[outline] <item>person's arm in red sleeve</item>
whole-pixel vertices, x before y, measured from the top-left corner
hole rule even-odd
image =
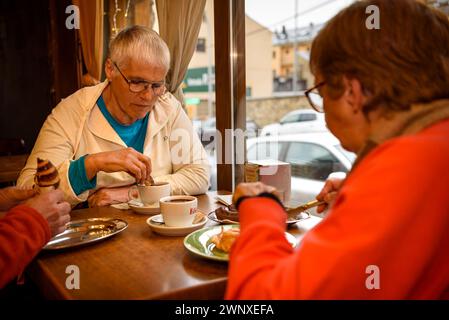
[[[347,205],[343,196],[338,199],[332,215],[306,234],[298,249],[294,251],[284,237],[286,216],[281,206],[271,198],[247,198],[239,206],[241,233],[231,251],[226,299],[343,299],[392,298],[391,291],[387,294],[383,291],[375,292],[367,289],[365,283],[367,276],[366,267],[372,264],[377,265],[382,269],[382,282],[390,281],[387,271],[391,264],[398,263],[394,260],[388,259],[388,251],[382,248],[393,248],[395,237],[400,237],[400,233],[395,235],[382,234],[378,229],[385,221],[375,212],[367,212],[362,202],[357,205],[351,202],[352,211]],[[363,212],[367,215],[373,214],[373,220],[369,221],[357,219],[357,212]],[[386,294],[380,297],[375,294]],[[395,289],[402,289],[399,285]],[[374,215],[378,216],[376,221]]]
[[[11,209],[4,218],[0,219],[0,289],[17,276],[22,273],[25,268],[49,240],[51,236],[49,225],[42,215],[38,213],[35,209],[25,205],[20,205]]]
[[[231,251],[226,299],[375,299],[438,298],[447,287],[449,276],[447,268],[449,257],[445,251],[449,238],[447,228],[449,221],[446,184],[449,177],[446,159],[440,156],[438,145],[427,143],[412,143],[405,139],[385,144],[371,153],[348,178],[341,190],[329,215],[318,225],[307,233],[296,250],[292,250],[284,237],[285,227],[285,216],[280,205],[268,198],[246,198],[240,204],[239,211],[241,226],[241,233]],[[378,271],[379,287],[370,275],[374,275],[372,267]],[[415,163],[424,163],[420,167]]]
[[[229,269],[229,278],[226,299],[232,299],[249,297],[256,299],[277,299],[276,292],[271,290],[272,287],[281,286],[283,287],[279,281],[284,281],[283,277],[277,277],[282,273],[283,265],[283,261],[293,253],[293,248],[287,241],[284,234],[285,228],[286,215],[282,206],[276,201],[267,197],[255,197],[244,199],[239,206],[239,211],[241,230],[241,234],[232,248]],[[259,286],[260,283],[269,284],[265,287]]]

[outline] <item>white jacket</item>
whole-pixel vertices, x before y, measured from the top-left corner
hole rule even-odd
[[[77,196],[74,192],[69,181],[68,172],[70,162],[79,158],[84,155],[107,151],[119,150],[127,147],[103,115],[96,102],[108,83],[107,81],[92,87],[87,87],[79,90],[62,101],[54,108],[42,127],[32,152],[17,182],[18,186],[33,186],[37,163],[37,157],[50,160],[58,169],[61,181],[59,188],[64,192],[66,200],[73,205],[86,200],[89,194],[88,190]],[[210,169],[206,153],[200,141],[180,103],[168,92],[160,97],[150,113],[144,147],[144,154],[150,157],[152,164],[152,176],[156,182],[170,182],[172,194],[199,194],[204,193],[208,190]],[[124,172],[107,173],[98,171],[96,188],[124,186],[135,183],[135,178]]]

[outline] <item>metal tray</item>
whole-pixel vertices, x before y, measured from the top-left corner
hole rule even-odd
[[[66,231],[53,237],[43,248],[45,250],[55,250],[81,246],[108,238],[119,233],[127,228],[128,224],[126,221],[116,218],[89,218],[91,219],[76,220],[68,223]]]

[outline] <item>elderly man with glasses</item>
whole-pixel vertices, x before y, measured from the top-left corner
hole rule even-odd
[[[62,101],[52,112],[44,123],[32,152],[18,180],[18,186],[32,186],[34,177],[37,157],[50,160],[58,169],[61,180],[60,187],[64,193],[67,201],[74,205],[88,200],[90,206],[99,206],[128,201],[128,192],[131,185],[148,181],[169,183],[173,194],[200,194],[207,191],[209,184],[209,174],[210,170],[206,154],[186,114],[177,100],[165,89],[165,80],[170,64],[170,54],[167,46],[157,33],[145,27],[133,26],[122,31],[110,42],[109,55],[105,65],[106,81],[98,85],[81,89]]]

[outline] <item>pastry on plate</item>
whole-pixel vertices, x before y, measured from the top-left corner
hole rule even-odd
[[[222,227],[222,232],[218,234],[211,237],[211,242],[215,244],[216,248],[228,253],[231,249],[235,241],[239,235],[240,233],[240,229],[238,228],[233,228],[226,230]]]

